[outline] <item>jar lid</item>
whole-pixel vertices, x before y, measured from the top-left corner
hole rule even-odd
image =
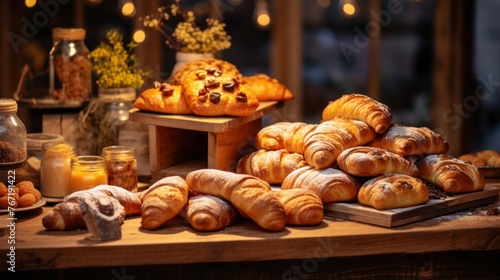
[[[53,40],[81,40],[85,39],[86,32],[85,29],[81,28],[55,28],[52,30],[52,34]]]
[[[17,102],[13,99],[0,98],[0,112],[3,113],[13,113],[17,112],[18,107]]]
[[[42,145],[45,143],[64,143],[64,138],[62,135],[45,133],[30,133],[28,134],[27,135],[27,149],[30,150],[42,150]]]

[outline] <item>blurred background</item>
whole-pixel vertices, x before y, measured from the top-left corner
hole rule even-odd
[[[181,0],[181,4],[194,10],[198,19],[214,17],[226,23],[226,30],[232,38],[232,47],[216,55],[237,66],[243,75],[266,73],[288,86],[295,95],[295,100],[286,103],[284,109],[272,116],[269,122],[288,120],[314,123],[320,121],[322,110],[330,101],[350,92],[366,94],[388,105],[394,116],[394,122],[409,125],[430,127],[443,135],[450,143],[450,153],[455,155],[485,149],[500,149],[500,27],[500,1],[490,0],[461,1],[445,0]],[[149,88],[154,80],[165,80],[175,63],[175,51],[167,47],[159,32],[144,28],[139,18],[154,12],[170,1],[108,0],[4,0],[0,2],[1,24],[0,56],[2,63],[0,78],[1,97],[12,97],[14,92],[23,86],[19,84],[23,67],[29,64],[34,90],[48,88],[48,57],[53,44],[51,32],[54,27],[81,27],[86,29],[86,44],[90,51],[102,41],[110,28],[120,28],[126,41],[137,40],[140,44],[136,51],[142,68],[154,73],[144,86]],[[30,133],[40,130],[39,121],[28,108],[20,113]]]

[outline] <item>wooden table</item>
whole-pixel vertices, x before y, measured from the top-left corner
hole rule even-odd
[[[140,228],[140,217],[128,217],[122,227],[122,240],[98,242],[85,239],[90,234],[85,230],[62,232],[46,231],[42,225],[42,217],[52,209],[50,205],[27,212],[18,212],[13,230],[7,227],[9,215],[0,215],[2,228],[0,240],[0,272],[5,275],[10,265],[4,259],[10,253],[9,240],[15,240],[15,262],[16,276],[35,277],[41,279],[92,277],[110,279],[156,279],[160,275],[166,279],[313,279],[340,278],[452,278],[461,279],[470,278],[493,279],[500,275],[500,215],[493,216],[484,214],[491,204],[477,208],[473,213],[467,210],[394,228],[387,228],[333,218],[326,218],[321,225],[313,227],[287,227],[279,232],[266,232],[249,220],[241,219],[226,229],[212,233],[203,233],[193,230],[180,218],[172,219],[160,230],[148,231]],[[495,206],[500,208],[500,201]]]

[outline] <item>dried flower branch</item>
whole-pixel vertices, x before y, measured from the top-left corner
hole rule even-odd
[[[157,29],[166,39],[166,44],[171,48],[182,52],[205,53],[214,53],[222,50],[227,49],[231,46],[231,38],[225,31],[225,24],[220,22],[216,19],[210,18],[206,19],[207,27],[203,30],[196,25],[196,17],[192,11],[184,11],[179,7],[180,0],[174,0],[172,5],[158,8],[157,13],[153,15],[148,15],[140,19],[145,27]],[[177,16],[182,17],[183,21],[179,22],[173,30],[167,23],[167,22]]]

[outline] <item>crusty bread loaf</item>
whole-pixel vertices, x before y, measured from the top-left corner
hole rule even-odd
[[[278,101],[289,100],[293,99],[293,93],[285,86],[275,79],[270,77],[265,74],[259,73],[251,76],[243,76],[242,81],[249,91],[260,101]]]
[[[262,228],[273,231],[279,231],[284,228],[286,221],[286,216],[284,208],[279,199],[268,183],[254,176],[243,174],[237,174],[232,172],[213,169],[202,169],[189,172],[186,178],[186,180],[190,188],[195,192],[201,194],[210,194],[224,199],[232,203],[239,211],[243,216],[248,217],[258,224]]]
[[[280,189],[286,189],[303,188],[312,190],[321,198],[322,203],[352,201],[356,199],[361,184],[352,176],[338,169],[330,168],[318,170],[310,166],[305,166],[291,172],[285,179]]]
[[[297,225],[301,226],[316,225],[321,223],[324,215],[324,208],[320,197],[312,190],[301,188],[297,188],[293,189],[283,189],[275,192],[285,208],[286,216],[286,225]]]
[[[484,177],[474,165],[445,154],[433,155],[429,155],[419,160],[415,163],[419,170],[421,179],[433,184],[445,191],[451,193],[463,193],[481,190],[484,188],[485,182]]]
[[[379,210],[384,210],[405,207],[420,205],[428,201],[429,197],[428,189],[424,182],[417,178],[402,174],[385,174],[369,180],[364,183],[359,191],[358,200],[360,204],[372,207]]]
[[[259,150],[243,156],[237,163],[235,172],[239,174],[248,174],[259,178],[271,184],[281,184],[287,175],[294,170],[303,166],[307,165],[302,154],[294,153],[289,153],[284,149],[273,151]]]
[[[330,120],[336,117],[343,117],[355,119],[362,121],[368,124],[378,133],[383,133],[388,129],[392,122],[392,116],[389,107],[365,95],[353,93],[351,94],[346,94],[335,100],[330,102],[324,109],[322,115],[322,121]]]
[[[441,154],[448,153],[449,145],[442,136],[426,127],[416,127],[394,124],[383,134],[379,135],[369,143],[366,145],[369,146],[381,148],[405,157],[415,155]]]
[[[181,90],[181,86],[174,86],[164,83],[155,82],[153,88],[147,89],[140,94],[134,103],[134,107],[141,110],[169,114],[194,114],[186,102]]]
[[[355,176],[370,177],[374,177],[388,173],[393,173],[404,174],[415,177],[418,177],[419,170],[412,162],[394,153],[379,148],[364,146],[357,146],[343,151],[338,157],[337,160],[338,167],[345,172]]]
[[[139,196],[142,202],[141,224],[143,228],[150,230],[158,228],[179,214],[188,200],[189,190],[188,186],[185,180],[178,176],[171,176],[160,179],[147,189],[141,192]]]

